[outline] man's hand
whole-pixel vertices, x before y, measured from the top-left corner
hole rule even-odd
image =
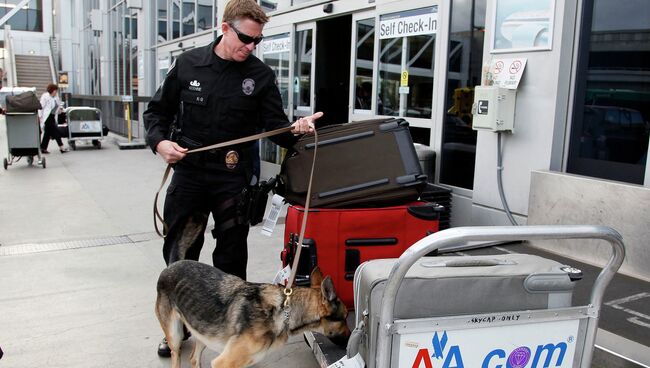
[[[166,163],[171,164],[178,162],[186,156],[188,149],[180,146],[176,143],[169,140],[163,140],[157,144],[156,148],[156,152],[164,159]]]
[[[313,115],[301,118],[297,120],[291,125],[294,128],[290,131],[296,135],[314,132],[314,121],[319,118],[323,116],[323,112],[318,112]]]

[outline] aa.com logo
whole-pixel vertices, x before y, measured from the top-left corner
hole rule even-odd
[[[567,344],[564,342],[541,344],[533,347],[521,346],[511,350],[507,350],[502,348],[496,348],[488,352],[482,359],[481,368],[543,368],[558,367],[562,365],[567,351]],[[412,368],[466,368],[463,359],[463,354],[459,345],[451,345],[447,350],[448,336],[445,330],[440,336],[437,331],[432,338],[432,345],[433,355],[428,348],[420,348],[412,364]]]

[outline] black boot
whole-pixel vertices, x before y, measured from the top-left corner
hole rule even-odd
[[[157,354],[161,357],[171,357],[171,350],[168,345],[167,341],[164,337],[158,346]],[[184,335],[183,340],[184,341],[188,339],[191,335],[191,333],[187,330],[185,326],[183,326]]]

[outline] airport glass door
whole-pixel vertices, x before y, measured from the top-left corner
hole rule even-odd
[[[282,100],[283,109],[287,116],[291,116],[290,102],[291,68],[290,70],[291,50],[291,32],[287,31],[271,35],[265,38],[258,48],[259,48],[260,59],[270,67],[276,75],[276,82],[278,86]],[[280,148],[272,142],[266,138],[261,140],[260,152],[262,160],[278,164],[282,161],[284,154],[284,150]]]
[[[432,113],[434,73],[434,55],[437,26],[438,5],[420,8],[379,15],[379,59],[377,115],[382,115],[431,119]]]

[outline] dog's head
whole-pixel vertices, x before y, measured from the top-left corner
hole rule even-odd
[[[321,293],[321,298],[320,313],[321,317],[318,331],[325,335],[334,343],[340,346],[346,346],[351,333],[346,321],[348,312],[345,306],[336,294],[332,280],[329,276],[324,277],[317,266],[312,272],[310,277],[311,283],[311,287],[315,289],[320,289]]]

